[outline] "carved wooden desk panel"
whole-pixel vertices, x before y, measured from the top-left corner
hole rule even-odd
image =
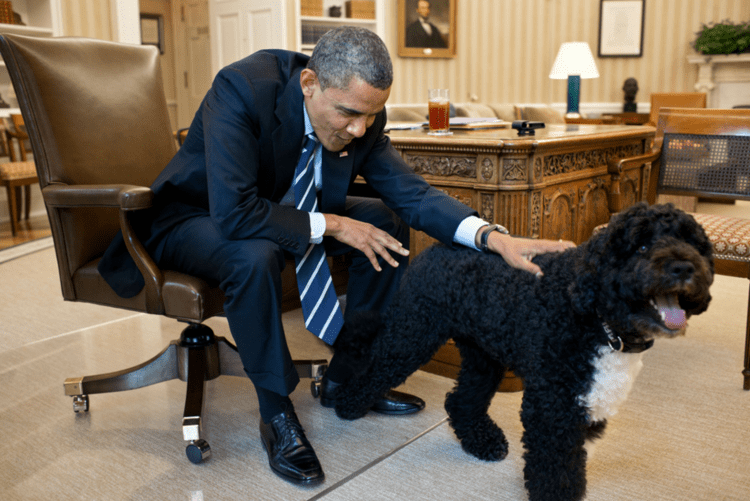
[[[608,174],[607,163],[611,158],[632,156],[649,151],[656,129],[646,126],[637,127],[621,125],[568,125],[549,125],[532,136],[520,136],[514,129],[498,129],[454,132],[451,136],[431,136],[422,130],[392,131],[388,134],[393,144],[408,164],[431,184],[477,210],[483,219],[506,226],[512,234],[534,238],[565,239],[580,243],[588,238],[595,227],[609,220],[608,195],[612,189],[619,189],[626,206],[645,199],[650,167],[639,167],[622,173],[618,180]],[[412,231],[412,246],[414,256],[434,241],[423,233]]]

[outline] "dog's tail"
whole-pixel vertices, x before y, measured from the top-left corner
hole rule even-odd
[[[371,363],[371,348],[373,342],[383,325],[381,313],[373,311],[353,312],[347,319],[334,345],[337,354],[343,355],[357,376],[364,374]]]

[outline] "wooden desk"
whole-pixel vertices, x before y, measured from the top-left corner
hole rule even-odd
[[[588,238],[597,225],[607,222],[610,218],[609,195],[619,189],[625,207],[646,198],[650,167],[637,167],[622,173],[619,177],[608,172],[607,163],[611,158],[634,156],[650,150],[655,131],[653,127],[635,127],[623,125],[549,125],[532,136],[519,136],[514,129],[497,129],[478,131],[454,131],[454,135],[441,137],[430,136],[423,130],[391,131],[389,135],[393,144],[408,164],[431,184],[477,210],[484,220],[505,225],[512,234],[534,238],[565,239],[580,243]],[[448,377],[457,377],[461,355],[450,340],[422,369]],[[412,230],[411,239],[412,257],[434,241],[424,233]],[[520,379],[509,371],[498,391],[520,391],[524,387]]]
[[[628,125],[644,125],[649,121],[650,115],[649,113],[625,112],[623,113],[615,113],[603,115],[603,118],[607,117],[611,117],[620,120],[621,123]]]
[[[477,210],[485,220],[504,225],[512,234],[534,238],[565,239],[580,243],[588,238],[595,227],[610,219],[608,200],[611,189],[619,189],[626,207],[645,198],[650,167],[640,167],[624,172],[618,180],[608,173],[607,163],[611,158],[632,156],[649,151],[656,130],[652,127],[631,127],[623,125],[567,125],[549,125],[532,136],[519,136],[516,130],[507,128],[470,131],[456,131],[450,136],[430,136],[423,130],[395,130],[388,133],[392,143],[408,164],[431,184]],[[413,256],[434,242],[423,233],[412,231]]]

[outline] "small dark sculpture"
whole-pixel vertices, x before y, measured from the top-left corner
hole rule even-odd
[[[638,83],[636,79],[631,77],[625,80],[623,87],[625,102],[623,106],[623,112],[637,112],[637,104],[635,101],[635,97],[638,91]]]
[[[341,17],[342,12],[341,7],[342,6],[333,6],[329,8],[329,16],[332,17]]]

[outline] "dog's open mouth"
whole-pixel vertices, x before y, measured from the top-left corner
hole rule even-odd
[[[670,330],[675,331],[682,329],[686,326],[687,315],[684,309],[680,308],[678,294],[668,294],[670,295],[657,296],[649,302],[657,311],[665,327]]]

